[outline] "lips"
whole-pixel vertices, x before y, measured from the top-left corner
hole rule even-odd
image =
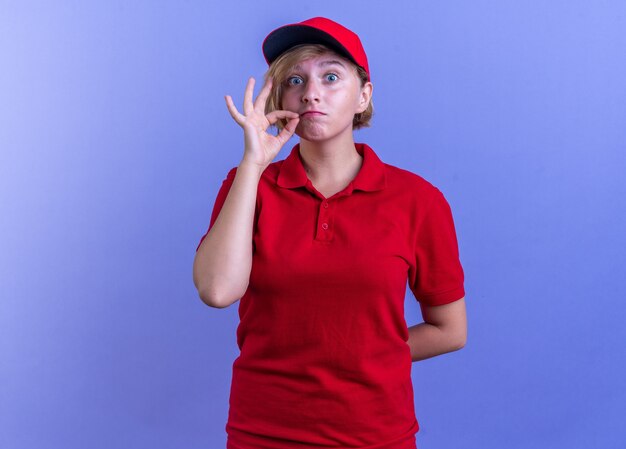
[[[324,113],[317,111],[306,111],[302,113],[301,112],[300,117],[309,117],[325,115]]]

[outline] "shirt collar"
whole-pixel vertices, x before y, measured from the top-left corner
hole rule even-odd
[[[363,156],[363,162],[361,168],[352,182],[352,190],[376,191],[384,189],[386,186],[385,165],[368,145],[363,143],[354,143],[358,153]],[[292,149],[288,157],[284,160],[279,169],[277,180],[277,185],[286,188],[294,188],[306,186],[308,182],[308,178],[302,162],[299,150],[300,144],[298,143]]]

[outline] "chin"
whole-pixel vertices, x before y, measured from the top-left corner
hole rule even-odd
[[[312,127],[308,126],[302,130],[297,126],[295,133],[297,135],[302,139],[310,141],[322,141],[328,139],[329,137],[324,131],[321,127]]]

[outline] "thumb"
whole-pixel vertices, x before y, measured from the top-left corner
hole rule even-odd
[[[277,139],[280,141],[281,145],[287,142],[291,137],[294,133],[298,123],[299,123],[299,117],[295,117],[297,118],[290,119],[285,127],[281,131],[277,136]]]

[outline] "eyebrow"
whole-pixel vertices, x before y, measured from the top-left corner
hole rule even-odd
[[[345,70],[346,66],[341,61],[337,60],[325,60],[327,61],[322,61],[319,65],[321,66],[338,65],[344,68]],[[298,70],[302,69],[300,64],[296,64],[293,68],[293,70]]]

